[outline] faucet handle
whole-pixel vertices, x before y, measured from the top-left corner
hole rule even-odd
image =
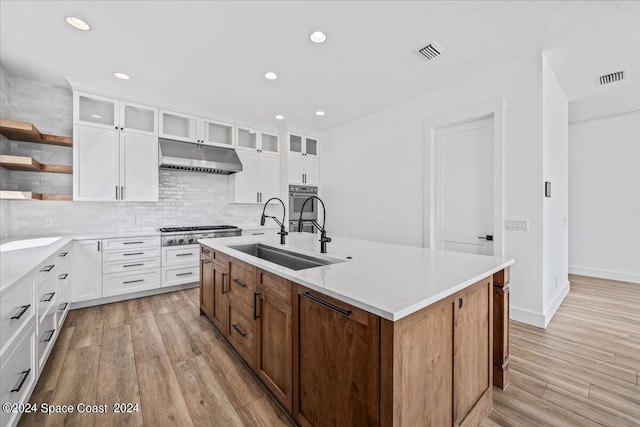
[[[325,243],[331,242],[331,239],[332,238],[324,236],[326,237],[321,237],[320,242],[327,242]]]

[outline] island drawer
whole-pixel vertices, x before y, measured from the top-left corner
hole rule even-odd
[[[16,285],[0,299],[0,338],[1,336],[0,350],[4,351],[7,345],[11,342],[15,335],[33,316],[35,311],[34,300],[34,284],[33,286],[34,277],[31,276],[27,279],[22,281]]]
[[[258,280],[257,285],[258,289],[267,293],[286,304],[290,306],[292,305],[292,287],[291,282],[281,277],[260,269],[258,269]]]
[[[149,236],[147,237],[139,237],[123,239],[106,239],[103,241],[104,251],[131,249],[136,249],[154,247],[160,247],[160,236]]]
[[[230,297],[242,302],[251,307],[254,307],[254,297],[256,273],[256,267],[235,259],[231,259],[229,266],[229,277],[230,281],[227,289]]]
[[[228,340],[249,365],[253,366],[254,358],[255,324],[253,317],[252,309],[244,304],[230,299],[228,307],[228,328],[227,332]]]
[[[230,259],[231,258],[227,255],[218,251],[213,251],[212,255],[212,259],[214,263],[215,263],[222,268],[227,269]]]

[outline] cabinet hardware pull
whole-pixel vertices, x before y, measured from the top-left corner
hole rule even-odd
[[[30,307],[32,305],[30,304],[26,305],[21,307],[21,311],[16,315],[10,318],[10,320],[17,320],[21,318]]]
[[[259,194],[257,191],[256,195],[257,193],[257,202],[261,201],[259,199]]]
[[[254,292],[254,299],[253,316],[254,320],[256,320],[260,317],[257,313],[258,297],[261,294]]]
[[[202,253],[209,254],[210,252],[210,250],[207,250],[203,248],[202,251]]]
[[[54,265],[48,265],[44,267],[41,271],[42,272],[49,272],[55,267],[55,263]]]
[[[243,288],[247,288],[247,285],[240,281],[241,280],[236,279],[232,279],[232,282],[239,286]]]
[[[98,241],[97,244],[97,251],[100,252],[101,248],[101,241]]]
[[[60,304],[59,309],[59,311],[62,311],[66,309],[68,305],[68,302],[64,302],[66,303]]]
[[[129,281],[124,281],[123,284],[128,284],[133,283],[144,282],[144,279],[139,279],[135,280]]]
[[[57,329],[54,329],[47,332],[48,334],[49,332],[49,337],[47,339],[43,340],[43,342],[47,342],[51,341],[52,338],[55,333],[55,330]]]
[[[120,192],[120,196],[121,200],[124,200],[124,186],[121,186],[120,189],[121,189]]]
[[[134,253],[124,253],[123,256],[129,256],[138,255],[142,255],[145,253],[143,252],[138,252]]]
[[[317,297],[307,292],[304,292],[300,295],[318,303],[325,306],[346,316],[351,316],[349,315],[353,312],[350,310],[346,310],[336,306]]]
[[[58,279],[60,280],[64,280],[68,277],[68,273],[63,273],[65,274],[61,274]]]
[[[139,266],[143,266],[145,264],[143,263],[138,263],[134,264],[131,264],[123,265],[124,268]]]
[[[233,324],[232,327],[240,334],[242,338],[245,338],[247,335],[247,333],[243,333],[239,328],[237,324]]]
[[[191,275],[194,273],[192,272],[188,272],[184,273],[176,274],[176,276],[182,276]]]
[[[16,388],[12,389],[11,392],[19,392],[24,384],[29,375],[31,371],[31,369],[29,369],[27,370],[22,372],[21,374],[23,374],[23,378],[22,379]]]
[[[460,310],[463,306],[463,298],[459,298],[459,308]]]
[[[142,244],[145,242],[141,241],[133,241],[131,242],[123,242],[124,245],[135,244]]]
[[[46,294],[42,301],[44,302],[48,302],[52,300],[55,295],[55,292],[51,293]],[[45,297],[48,296],[48,299]]]
[[[68,252],[63,252],[59,254],[59,257],[66,257],[68,254]]]
[[[115,189],[115,196],[116,200],[119,200],[118,193],[118,187],[116,184]],[[116,128],[117,130],[117,127]]]
[[[228,275],[227,273],[222,273],[222,279],[221,294],[224,294],[229,291],[227,290],[229,289],[225,290],[225,277],[229,276]]]
[[[186,256],[195,255],[192,253],[185,253],[181,254],[176,254],[176,256]]]
[[[208,264],[212,262],[209,261],[204,259],[200,261],[204,264]]]

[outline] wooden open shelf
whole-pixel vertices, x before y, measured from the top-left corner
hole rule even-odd
[[[30,157],[22,156],[0,155],[0,166],[12,170],[24,171],[43,172],[73,174],[73,170],[72,166],[42,164]]]
[[[72,201],[72,195],[64,194],[44,194],[26,191],[0,191],[0,199],[21,200],[45,200],[68,201]]]
[[[72,138],[68,137],[53,135],[43,134],[31,123],[1,119],[0,120],[0,133],[11,140],[20,141],[32,142],[45,144],[72,147]]]

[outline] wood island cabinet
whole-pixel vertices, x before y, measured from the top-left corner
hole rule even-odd
[[[494,329],[495,310],[508,320],[508,299],[497,299],[495,279],[503,294],[508,293],[508,269],[487,277],[448,297],[395,321],[388,320],[203,246],[201,256],[203,260],[201,285],[201,312],[206,314],[282,405],[291,412],[299,425],[306,427],[346,425],[381,426],[478,426],[491,410],[494,371],[503,367],[503,378],[508,379],[508,335],[504,337],[504,330]],[[220,322],[214,314],[223,312],[225,323]],[[494,359],[495,347],[505,350]],[[496,300],[507,301],[499,307],[493,307]]]

